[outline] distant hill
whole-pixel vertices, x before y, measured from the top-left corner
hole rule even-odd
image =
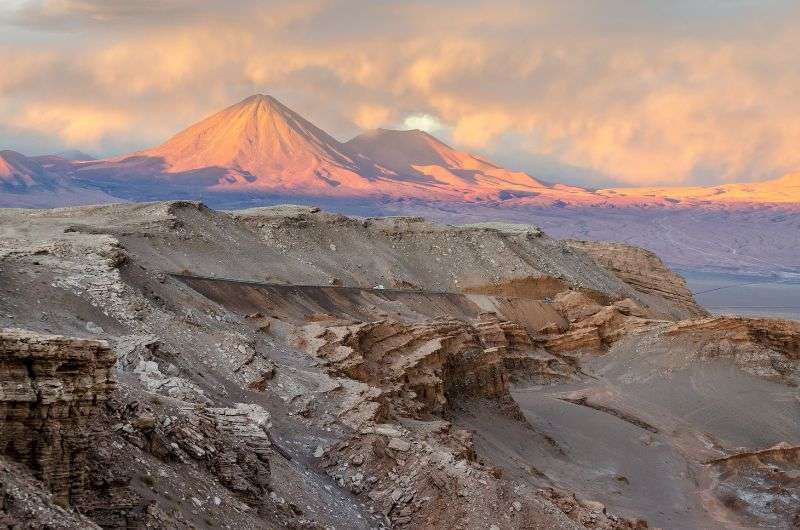
[[[40,207],[63,206],[112,202],[120,202],[118,199],[98,190],[77,186],[69,179],[59,174],[73,167],[63,159],[56,157],[29,157],[14,151],[0,151],[0,207]],[[56,167],[57,171],[53,171],[54,164]],[[53,162],[52,158],[61,163]]]

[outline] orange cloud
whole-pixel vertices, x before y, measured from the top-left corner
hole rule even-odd
[[[364,129],[374,129],[381,126],[385,126],[389,124],[392,112],[388,107],[376,105],[359,105],[354,118],[355,124]]]
[[[25,2],[24,37],[8,53],[0,47],[5,72],[0,77],[0,121],[19,127],[12,137],[0,138],[0,147],[14,147],[22,140],[21,130],[48,132],[63,142],[146,147],[226,104],[256,92],[271,92],[342,139],[362,128],[386,126],[408,115],[434,115],[455,144],[485,152],[521,149],[626,182],[662,184],[768,178],[800,167],[800,100],[796,96],[800,83],[798,9],[756,8],[740,2],[701,8],[726,11],[725,26],[716,17],[696,18],[697,8],[679,0],[660,10],[619,0],[596,5],[570,1],[531,3],[513,0],[427,3],[342,2],[334,0],[255,2],[240,0],[222,4],[203,0],[131,3],[114,0],[53,0],[46,2]],[[80,34],[51,32],[52,27],[82,28]],[[499,161],[516,167],[514,158]]]
[[[477,112],[465,114],[461,117],[456,124],[453,136],[456,142],[473,147],[484,148],[494,141],[497,136],[506,131],[510,130],[513,124],[513,119],[502,112]]]
[[[27,106],[12,122],[14,126],[44,134],[53,134],[59,137],[68,146],[96,146],[101,139],[108,134],[125,132],[131,126],[132,120],[128,114],[117,110],[105,110],[94,107],[75,107],[74,105],[38,103]]]

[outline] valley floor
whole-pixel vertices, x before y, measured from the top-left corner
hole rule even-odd
[[[696,271],[681,271],[697,301],[713,314],[730,314],[748,316],[758,316],[796,320],[800,320],[800,279],[796,278],[777,279],[712,273]]]

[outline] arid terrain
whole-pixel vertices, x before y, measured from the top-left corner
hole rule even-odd
[[[797,528],[800,523],[800,410],[800,322],[710,315],[695,301],[684,280],[653,253],[624,243],[552,239],[549,228],[509,223],[437,224],[414,217],[347,217],[311,207],[289,205],[221,212],[194,201],[168,201],[35,210],[0,208],[0,528],[481,528],[488,529]]]

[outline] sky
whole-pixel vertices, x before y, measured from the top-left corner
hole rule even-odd
[[[0,0],[0,149],[14,149],[31,155],[77,148],[98,156],[111,156],[159,144],[185,126],[255,93],[269,93],[342,141],[370,128],[423,128],[457,147],[544,179],[587,185],[681,185],[764,180],[800,169],[800,2],[779,0],[519,0],[346,0],[226,0]]]

